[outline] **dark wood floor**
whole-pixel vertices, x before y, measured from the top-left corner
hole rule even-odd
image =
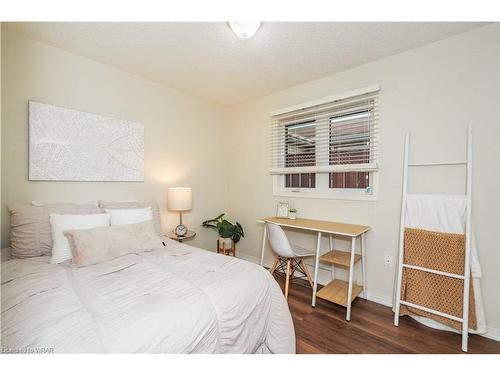
[[[358,298],[353,302],[350,322],[345,321],[345,308],[317,298],[316,308],[311,308],[311,289],[293,282],[290,288],[288,302],[295,326],[296,335],[297,353],[393,353],[397,354],[412,353],[461,353],[461,336],[455,333],[440,331],[425,326],[406,316],[401,318],[399,327],[393,326],[393,314],[390,308],[376,303]],[[500,353],[500,342],[476,335],[469,335],[469,353]],[[283,279],[276,275],[277,280],[283,288]]]

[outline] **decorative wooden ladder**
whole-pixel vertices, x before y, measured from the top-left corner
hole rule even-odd
[[[403,181],[399,244],[399,256],[394,324],[398,327],[399,321],[400,305],[408,306],[462,323],[462,350],[467,353],[468,341],[469,309],[469,300],[470,278],[471,269],[470,264],[471,240],[471,199],[472,177],[472,128],[469,126],[467,130],[467,151],[466,160],[419,163],[409,163],[409,149],[410,135],[407,133],[405,137]],[[466,165],[466,214],[465,237],[465,252],[464,273],[463,275],[444,272],[438,270],[421,267],[404,263],[404,237],[406,210],[408,173],[409,167],[446,166],[449,165]],[[411,303],[407,301],[401,300],[401,289],[403,268],[415,269],[421,271],[453,278],[464,280],[463,301],[463,315],[460,317],[455,316],[423,306]]]

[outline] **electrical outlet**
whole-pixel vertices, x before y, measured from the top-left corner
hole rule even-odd
[[[385,254],[384,259],[384,266],[387,267],[392,267],[393,265],[393,260],[392,255],[389,254]]]

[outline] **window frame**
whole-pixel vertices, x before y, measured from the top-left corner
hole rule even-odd
[[[289,155],[290,156],[294,154],[289,153],[289,149],[292,145],[288,143],[290,138],[294,136],[290,133],[290,129],[294,128],[298,128],[305,125],[308,126],[310,123],[314,131],[315,134],[316,130],[316,121],[306,121],[304,122],[300,122],[288,124],[284,126],[285,132],[284,143],[285,141],[284,149],[285,165],[287,165],[289,160],[288,159]],[[286,176],[297,174],[299,175],[299,180],[301,185],[302,178],[302,174],[314,175],[314,187],[287,187],[293,189],[295,188],[314,189],[316,188],[316,173],[307,172],[309,173],[295,173],[285,174],[284,185],[286,189]],[[316,147],[314,144],[314,156],[313,158],[315,164],[316,162]],[[292,161],[292,163],[297,163],[297,161]],[[308,154],[313,154],[313,151]],[[311,182],[308,183],[311,184]]]
[[[273,196],[280,197],[314,198],[323,199],[346,200],[373,201],[378,201],[379,171],[371,171],[370,176],[372,183],[373,192],[371,194],[366,193],[366,189],[332,188],[328,188],[328,173],[316,173],[316,188],[286,188],[284,185],[284,181],[285,175],[273,175]],[[322,186],[320,181],[318,182],[320,176],[326,176],[326,187]]]
[[[371,193],[365,188],[358,189],[354,188],[330,188],[329,180],[330,176],[330,172],[315,172],[315,188],[299,188],[285,187],[285,174],[272,174],[273,184],[273,196],[282,197],[309,198],[341,200],[372,201],[378,201],[379,179],[379,169],[368,171],[369,174]],[[290,107],[271,113],[272,116],[282,113],[290,112],[294,110],[307,108],[326,103],[330,101],[346,99],[362,94],[374,91],[380,91],[378,84],[367,88],[356,90],[346,93],[323,98],[296,106]],[[379,128],[378,121],[373,124],[375,134],[378,134]]]

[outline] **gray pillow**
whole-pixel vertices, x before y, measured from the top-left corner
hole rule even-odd
[[[11,254],[13,257],[24,258],[46,255],[50,255],[53,243],[51,233],[51,229],[49,215],[53,213],[58,214],[96,214],[101,212],[97,205],[88,205],[68,203],[63,203],[59,204],[37,205],[8,205],[7,209],[10,215],[10,240]]]
[[[98,201],[98,204],[104,213],[106,209],[131,209],[144,208],[151,207],[153,218],[154,227],[157,234],[161,235],[161,219],[159,207],[156,202],[114,202]]]
[[[147,251],[151,251],[162,247],[161,238],[157,235],[152,221],[143,222],[125,225],[121,225],[78,230],[67,230],[63,232],[68,239],[72,254],[72,262],[73,266],[78,267],[87,266],[100,263],[123,255]]]

